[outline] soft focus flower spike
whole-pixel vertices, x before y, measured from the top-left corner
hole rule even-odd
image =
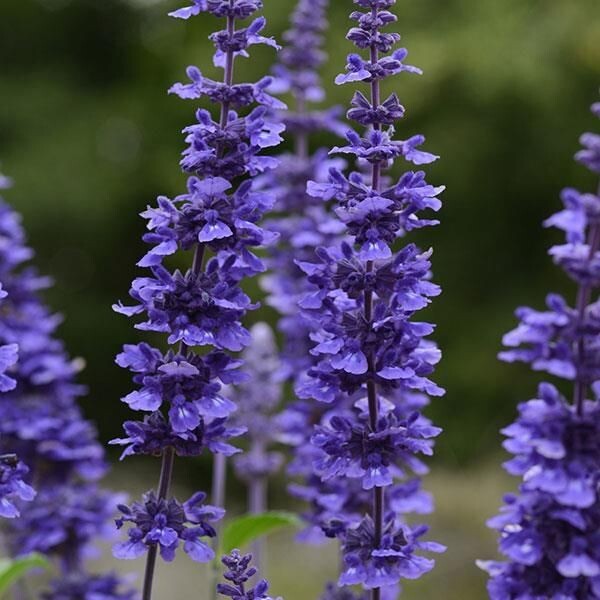
[[[520,405],[518,419],[501,432],[507,437],[503,445],[513,456],[505,465],[507,472],[521,478],[519,493],[506,496],[501,513],[487,523],[500,534],[499,547],[506,561],[481,561],[477,564],[489,574],[488,589],[491,600],[514,598],[558,598],[569,600],[600,598],[600,557],[597,531],[600,523],[599,499],[600,415],[599,405],[600,361],[598,342],[600,327],[597,294],[600,283],[600,187],[596,193],[582,193],[570,188],[562,192],[563,209],[545,221],[543,225],[557,228],[565,233],[566,243],[552,247],[548,253],[577,285],[576,303],[572,308],[564,297],[549,293],[544,311],[523,307],[517,310],[518,326],[502,338],[507,349],[499,357],[508,362],[528,362],[533,369],[573,382],[573,398],[567,400],[553,384],[542,383],[535,398]],[[600,136],[589,133],[581,137],[584,148],[575,158],[593,172],[600,173]],[[599,117],[600,108],[595,103],[591,111]]]

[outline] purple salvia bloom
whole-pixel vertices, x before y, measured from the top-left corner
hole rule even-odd
[[[432,455],[431,439],[439,434],[440,430],[422,422],[418,413],[414,413],[407,419],[400,419],[393,412],[381,417],[374,432],[368,425],[368,414],[356,421],[340,416],[333,416],[328,427],[318,426],[312,442],[324,451],[323,459],[316,461],[316,467],[323,480],[340,477],[360,478],[363,489],[370,490],[375,487],[385,487],[393,485],[394,477],[403,475],[402,471],[395,463],[405,464],[418,475],[424,474],[428,469],[414,456],[419,454]]]
[[[343,545],[344,565],[339,581],[340,585],[351,585],[360,584],[366,589],[376,589],[395,585],[402,579],[416,579],[433,568],[434,561],[418,555],[416,551],[423,550],[430,552],[443,552],[445,548],[434,542],[419,541],[427,531],[426,527],[411,528],[405,525],[398,525],[391,513],[385,517],[380,539],[378,541],[374,521],[368,515],[355,527],[346,532]]]
[[[233,83],[234,59],[248,56],[249,47],[259,44],[279,49],[273,39],[264,35],[266,20],[259,16],[242,28],[239,23],[263,7],[259,0],[194,0],[193,4],[170,13],[175,18],[186,19],[206,13],[225,20],[225,27],[209,36],[215,47],[213,63],[225,72],[222,82],[207,78],[197,66],[187,68],[187,81],[175,84],[169,92],[183,99],[206,99],[221,110],[218,119],[206,108],[195,111],[196,122],[183,130],[186,144],[180,165],[189,176],[185,193],[172,199],[160,196],[156,205],[143,212],[148,231],[143,238],[150,248],[137,265],[150,270],[146,276],[134,279],[130,292],[134,306],[115,305],[113,309],[127,316],[142,317],[137,329],[165,334],[170,347],[165,353],[144,343],[125,346],[116,363],[132,372],[136,388],[121,400],[145,416],[139,421],[126,421],[124,437],[112,442],[126,447],[123,456],[149,454],[162,457],[161,477],[157,492],[149,492],[130,508],[120,507],[125,515],[117,523],[132,522],[128,540],[114,547],[117,557],[132,558],[148,552],[143,594],[144,600],[150,599],[156,553],[171,561],[179,544],[195,561],[210,562],[213,553],[201,538],[214,537],[215,531],[208,523],[222,517],[222,509],[195,509],[194,515],[187,514],[192,502],[198,504],[204,499],[200,494],[184,505],[169,497],[175,456],[199,456],[204,450],[230,457],[238,451],[227,440],[245,433],[246,427],[233,426],[230,418],[236,407],[228,386],[244,382],[240,361],[226,352],[239,352],[249,345],[252,337],[242,324],[245,314],[257,307],[242,290],[242,280],[266,271],[255,249],[273,243],[277,236],[258,224],[274,203],[274,194],[255,188],[252,179],[277,166],[278,161],[267,153],[280,142],[284,124],[272,117],[272,112],[286,107],[268,92],[273,80],[268,76],[255,83]],[[166,258],[188,251],[194,255],[192,267],[184,271],[171,271],[163,264]]]
[[[53,589],[66,579],[95,577],[86,573],[84,561],[93,550],[95,540],[111,532],[110,522],[119,497],[99,487],[97,481],[106,471],[105,454],[92,424],[84,419],[77,400],[84,390],[75,380],[83,361],[70,359],[55,333],[61,319],[47,310],[40,297],[40,291],[49,286],[50,281],[25,264],[34,254],[27,244],[19,215],[0,199],[0,279],[2,283],[0,321],[0,370],[8,369],[0,378],[4,393],[0,394],[0,505],[3,516],[21,516],[6,523],[5,530],[7,548],[12,557],[34,551],[43,553],[59,566],[58,575],[50,584]],[[8,179],[0,177],[0,188],[7,187]],[[36,482],[36,495],[31,487],[32,480]]]
[[[427,471],[417,455],[431,455],[433,439],[441,432],[415,411],[407,410],[415,395],[440,396],[445,392],[429,378],[442,354],[428,338],[435,326],[415,319],[416,312],[426,307],[441,289],[430,281],[431,251],[423,252],[411,243],[394,254],[396,240],[414,229],[438,224],[435,219],[421,217],[421,211],[439,211],[441,187],[429,186],[422,171],[407,171],[395,184],[383,174],[399,158],[415,165],[430,164],[438,157],[421,149],[425,139],[419,135],[395,141],[393,123],[405,114],[396,94],[381,100],[380,81],[401,72],[422,73],[406,63],[406,49],[393,50],[400,36],[383,30],[397,19],[389,10],[395,0],[355,0],[361,9],[350,16],[356,23],[347,36],[360,50],[369,49],[367,58],[350,53],[345,73],[336,79],[337,84],[361,82],[370,85],[370,99],[360,92],[355,93],[348,117],[367,129],[362,134],[350,129],[345,134],[347,144],[330,151],[353,158],[363,170],[344,175],[339,168],[331,168],[327,181],[309,181],[307,191],[314,199],[334,203],[336,216],[345,227],[348,240],[316,248],[317,261],[300,259],[295,262],[305,274],[309,285],[299,303],[311,328],[313,363],[295,386],[300,399],[313,399],[331,406],[315,430],[313,459],[316,472],[324,482],[356,480],[370,495],[365,517],[335,515],[323,531],[340,539],[344,566],[339,585],[359,584],[373,591],[373,598],[381,598],[381,589],[398,584],[403,578],[416,578],[433,568],[433,561],[420,556],[420,551],[442,551],[441,545],[419,541],[427,528],[409,528],[398,519],[404,499],[423,512],[428,511],[427,496],[418,496],[420,486],[409,481]],[[405,489],[391,487],[408,476]],[[397,511],[386,516],[388,505]]]
[[[201,418],[197,427],[191,430],[176,432],[170,422],[159,412],[154,412],[145,417],[143,422],[137,421],[125,421],[124,430],[127,437],[112,440],[111,443],[125,446],[121,459],[131,455],[144,455],[159,456],[167,449],[171,448],[177,456],[188,457],[199,456],[206,450],[216,454],[222,454],[229,457],[241,451],[227,441],[233,437],[237,437],[245,433],[246,428],[238,427],[228,427],[226,418],[216,418],[207,420]]]
[[[165,404],[169,407],[168,416],[175,434],[195,429],[204,417],[226,417],[234,411],[236,407],[232,401],[222,396],[220,382],[225,383],[238,382],[241,378],[237,368],[241,363],[218,351],[201,356],[189,351],[185,354],[170,351],[165,354],[145,343],[135,345],[125,345],[122,353],[117,356],[116,361],[119,366],[130,369],[134,374],[134,381],[140,387],[122,399],[134,410],[152,412],[159,410]]]
[[[233,396],[240,408],[233,416],[233,421],[248,429],[248,443],[246,452],[234,457],[233,464],[237,478],[245,484],[247,489],[247,511],[252,514],[261,514],[268,510],[268,491],[269,479],[279,471],[283,463],[283,455],[273,450],[273,445],[277,440],[277,428],[274,416],[282,397],[282,386],[277,374],[279,370],[279,362],[278,349],[273,331],[269,325],[261,321],[250,329],[252,341],[242,354],[246,370],[251,374],[251,378],[232,389]],[[252,547],[256,566],[260,569],[263,544],[262,540],[256,540]]]
[[[592,296],[600,285],[598,266],[600,242],[600,193],[593,194],[567,189],[562,194],[564,209],[545,221],[546,226],[556,227],[565,233],[566,243],[550,249],[549,253],[578,286],[576,305],[573,309],[562,296],[549,294],[544,312],[525,307],[518,309],[519,326],[504,337],[504,344],[508,349],[499,354],[507,362],[520,361],[529,363],[532,368],[574,382],[573,401],[569,402],[552,384],[541,383],[536,398],[520,405],[518,419],[502,431],[507,438],[503,445],[514,457],[504,464],[510,474],[522,477],[519,493],[507,495],[500,515],[490,520],[488,525],[500,533],[500,550],[508,561],[482,561],[478,564],[489,573],[488,591],[492,600],[553,598],[567,600],[600,598],[600,581],[598,467],[600,424],[600,370],[598,301],[593,301]],[[586,134],[581,139],[585,148],[575,158],[594,172],[600,172],[598,135]],[[593,105],[593,113],[600,117],[599,105]]]

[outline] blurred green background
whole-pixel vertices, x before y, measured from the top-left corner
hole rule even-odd
[[[496,360],[502,333],[513,327],[513,308],[525,302],[539,307],[549,289],[573,296],[573,289],[544,253],[559,234],[541,228],[541,221],[559,207],[558,191],[567,184],[591,190],[597,183],[571,160],[580,133],[596,126],[587,108],[597,97],[600,80],[600,5],[597,0],[400,0],[397,5],[399,27],[411,60],[425,70],[424,78],[401,76],[393,84],[407,108],[407,117],[399,128],[403,138],[421,131],[428,137],[427,149],[443,156],[429,171],[430,182],[447,185],[441,226],[418,237],[420,244],[435,246],[434,271],[445,292],[427,315],[439,325],[436,337],[445,354],[436,379],[449,390],[428,412],[446,431],[439,443],[431,484],[437,491],[443,541],[455,547],[452,555],[442,559],[443,569],[429,581],[448,581],[449,572],[459,589],[439,593],[420,583],[418,598],[483,598],[482,578],[472,568],[472,558],[493,549],[493,537],[482,528],[482,520],[494,512],[505,483],[500,473],[499,428],[513,417],[516,403],[531,396],[539,379],[524,367],[503,365]],[[211,18],[198,18],[186,24],[166,18],[166,12],[185,3],[168,0],[0,0],[0,156],[3,171],[15,178],[17,186],[5,196],[22,214],[40,269],[56,278],[56,286],[47,296],[66,319],[61,331],[72,353],[86,358],[88,365],[81,379],[90,387],[85,412],[98,422],[104,441],[119,434],[121,421],[129,414],[118,399],[131,388],[127,375],[115,366],[112,359],[122,343],[141,339],[126,319],[111,312],[111,302],[125,297],[143,249],[140,211],[159,194],[177,194],[186,182],[178,167],[182,128],[192,120],[194,105],[166,95],[166,90],[192,62],[212,74],[207,36],[217,23]],[[330,84],[351,48],[344,37],[352,1],[332,0],[327,64],[323,71],[331,103],[347,105],[353,90]],[[270,34],[281,37],[294,0],[264,0]],[[258,49],[240,71],[249,80],[263,76],[274,57],[269,50]],[[193,483],[205,472],[188,466]],[[127,466],[122,466],[116,477],[126,477]]]

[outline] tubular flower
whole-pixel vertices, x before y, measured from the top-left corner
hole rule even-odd
[[[35,551],[45,554],[59,566],[57,577],[49,583],[53,590],[65,579],[75,578],[81,581],[105,577],[87,574],[84,562],[92,550],[95,540],[108,534],[113,513],[121,496],[99,488],[97,481],[106,471],[104,451],[92,424],[84,419],[77,400],[84,390],[75,381],[82,362],[70,359],[55,332],[62,319],[50,312],[41,300],[40,291],[49,286],[50,281],[25,264],[34,254],[27,244],[20,218],[7,204],[0,200],[0,275],[2,303],[0,314],[0,371],[0,442],[0,516],[19,517],[6,523],[5,530],[7,550],[13,557]],[[9,180],[0,176],[0,188],[6,188]],[[36,492],[30,486],[35,481]]]
[[[317,426],[312,439],[314,468],[322,481],[358,480],[371,497],[365,518],[356,519],[356,512],[337,516],[327,534],[340,538],[344,565],[339,585],[360,584],[380,599],[383,589],[398,584],[402,578],[417,577],[431,569],[433,562],[418,555],[420,551],[440,551],[441,545],[415,541],[427,530],[418,528],[413,536],[399,518],[403,499],[418,510],[428,511],[426,496],[417,499],[420,485],[408,482],[427,470],[416,456],[432,454],[432,440],[441,432],[420,416],[419,411],[408,410],[417,395],[440,396],[444,392],[430,378],[441,355],[429,337],[435,326],[415,319],[416,312],[426,307],[441,289],[430,281],[430,251],[423,252],[411,243],[395,252],[396,241],[415,228],[437,225],[437,220],[421,216],[421,211],[439,211],[441,187],[429,186],[422,171],[408,171],[395,184],[383,174],[399,158],[418,166],[434,162],[438,157],[421,149],[425,139],[419,135],[403,140],[394,139],[393,123],[405,113],[396,95],[381,99],[380,81],[401,72],[421,73],[405,62],[407,50],[393,50],[400,36],[383,30],[397,18],[389,11],[395,0],[354,0],[359,7],[350,17],[357,23],[346,36],[361,50],[369,50],[367,59],[351,53],[344,73],[335,80],[339,84],[364,82],[370,87],[370,98],[357,91],[347,117],[366,128],[363,134],[351,129],[345,133],[347,144],[333,149],[330,154],[352,157],[362,169],[346,174],[332,166],[326,181],[310,180],[306,189],[311,197],[335,204],[334,213],[345,229],[346,240],[316,249],[317,260],[297,260],[309,284],[299,303],[310,326],[314,361],[296,387],[297,396],[330,405],[330,412]],[[386,517],[387,506],[400,510]],[[405,488],[394,488],[399,480]]]
[[[170,496],[174,456],[197,456],[205,452],[230,456],[239,451],[228,442],[247,430],[230,420],[237,407],[231,396],[231,386],[247,380],[240,368],[242,361],[230,355],[250,345],[251,335],[241,323],[247,312],[258,308],[242,290],[242,281],[266,270],[255,249],[273,243],[277,236],[258,224],[275,203],[272,192],[255,189],[254,178],[276,167],[279,161],[264,152],[279,144],[284,125],[270,115],[286,106],[268,92],[273,79],[268,76],[255,83],[236,83],[233,79],[235,58],[248,56],[249,47],[259,44],[279,48],[273,39],[264,35],[265,19],[258,16],[242,27],[240,23],[262,8],[261,0],[195,0],[193,4],[170,13],[172,17],[185,20],[206,13],[225,20],[225,28],[209,36],[215,47],[214,65],[224,71],[222,82],[206,77],[197,66],[187,68],[187,80],[174,84],[168,92],[183,99],[203,100],[220,111],[218,118],[207,107],[196,110],[194,123],[184,129],[185,146],[180,165],[188,176],[186,192],[172,199],[162,196],[142,213],[148,227],[143,239],[150,247],[138,264],[148,273],[134,280],[130,292],[133,305],[116,304],[113,309],[129,317],[139,317],[138,329],[165,334],[169,349],[165,352],[146,344],[126,345],[116,359],[119,366],[131,371],[136,388],[122,399],[131,409],[144,415],[138,420],[125,422],[125,436],[112,442],[126,446],[122,456],[151,454],[162,458],[161,480],[156,493],[149,492],[129,509],[121,506],[124,515],[117,523],[131,522],[135,525],[128,531],[129,540],[115,546],[115,554],[126,559],[148,553],[143,598],[150,599],[156,553],[171,561],[180,542],[194,560],[205,562],[212,559],[212,552],[202,539],[216,534],[208,523],[223,515],[220,508],[205,517],[188,515],[189,503],[181,504]],[[194,256],[190,269],[171,271],[165,264],[166,259],[188,252]]]
[[[518,419],[502,431],[507,438],[503,445],[514,457],[504,464],[510,474],[522,477],[519,493],[507,495],[501,513],[489,521],[489,526],[500,533],[500,550],[507,558],[506,562],[483,561],[478,564],[489,573],[488,591],[493,600],[549,598],[567,600],[600,598],[600,562],[598,530],[599,523],[598,468],[600,424],[599,411],[600,376],[598,302],[592,298],[600,284],[600,274],[597,269],[600,244],[600,194],[581,193],[570,188],[562,193],[563,209],[545,221],[545,225],[560,228],[565,234],[567,243],[550,248],[549,255],[578,286],[576,304],[573,309],[563,297],[553,294],[548,296],[544,312],[528,308],[518,308],[519,326],[504,337],[505,350],[499,355],[502,360],[528,362],[532,368],[573,382],[573,399],[569,402],[552,384],[541,383],[536,398],[520,405]],[[587,134],[581,138],[584,149],[575,155],[577,160],[594,172],[600,173],[598,136]],[[594,104],[593,112],[600,117],[598,106]]]

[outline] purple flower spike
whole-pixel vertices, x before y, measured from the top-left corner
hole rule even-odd
[[[234,420],[248,429],[249,450],[235,457],[233,462],[237,476],[252,490],[254,486],[266,484],[267,479],[279,470],[283,461],[282,455],[271,448],[276,439],[276,428],[273,423],[273,414],[278,407],[282,394],[281,384],[275,376],[279,368],[279,359],[274,334],[269,325],[261,322],[254,325],[251,330],[252,344],[242,353],[246,368],[252,375],[251,379],[235,388],[235,396],[240,408],[234,416]],[[251,511],[256,513],[265,512],[267,506],[249,506]]]
[[[118,365],[132,372],[135,388],[121,399],[141,417],[124,423],[124,436],[111,442],[125,447],[122,456],[149,455],[161,458],[161,477],[156,491],[146,493],[141,502],[119,507],[124,515],[117,522],[118,528],[129,522],[128,539],[115,545],[115,557],[127,559],[147,555],[142,598],[150,600],[157,554],[171,562],[180,546],[196,562],[210,562],[214,554],[206,539],[217,536],[212,524],[223,516],[224,508],[203,507],[204,494],[200,493],[183,505],[170,495],[175,457],[194,457],[207,451],[217,456],[212,496],[219,505],[224,503],[222,458],[241,452],[229,442],[247,431],[247,427],[234,421],[238,403],[234,386],[247,382],[248,376],[240,370],[243,361],[231,355],[247,348],[253,339],[242,323],[248,312],[259,308],[244,291],[244,280],[267,270],[260,252],[275,242],[278,235],[259,224],[275,203],[275,194],[255,182],[280,164],[272,151],[281,141],[285,125],[273,113],[286,108],[284,103],[272,95],[273,77],[266,76],[255,82],[236,82],[233,77],[244,70],[235,67],[235,61],[247,58],[252,47],[260,44],[278,50],[278,43],[266,34],[266,19],[260,16],[248,19],[263,7],[261,0],[195,0],[190,4],[169,14],[183,21],[195,16],[223,18],[221,26],[208,37],[214,46],[213,65],[222,70],[222,79],[207,78],[203,67],[189,66],[186,71],[187,79],[173,85],[168,92],[182,99],[207,101],[207,106],[196,110],[194,123],[184,128],[185,146],[179,165],[188,176],[185,192],[173,198],[161,196],[141,214],[148,226],[143,240],[149,248],[137,264],[147,272],[133,281],[129,294],[133,305],[114,304],[114,311],[139,320],[135,328],[164,335],[167,348],[159,350],[146,343],[128,344],[117,357]],[[166,261],[188,255],[189,268],[173,271]],[[275,465],[262,465],[267,471]]]
[[[506,348],[499,357],[508,362],[528,362],[533,369],[573,382],[573,396],[570,402],[550,383],[541,383],[536,398],[520,405],[518,419],[502,431],[506,437],[504,448],[514,456],[504,464],[510,474],[523,478],[517,495],[507,495],[501,513],[487,523],[500,534],[499,548],[507,561],[479,561],[479,566],[489,574],[488,590],[491,600],[554,598],[567,600],[600,599],[600,561],[598,529],[600,525],[598,461],[600,457],[600,411],[600,369],[598,300],[592,300],[600,285],[600,187],[598,193],[581,193],[573,189],[564,190],[562,196],[564,208],[545,221],[546,226],[555,227],[564,232],[567,243],[550,248],[549,254],[578,286],[576,304],[573,308],[562,296],[548,294],[545,311],[524,307],[517,309],[518,326],[502,339]],[[600,173],[600,136],[586,133],[581,139],[584,148],[575,158],[594,172]],[[591,110],[600,117],[600,110],[596,103]]]
[[[105,455],[94,428],[83,416],[77,400],[85,390],[75,382],[83,361],[70,359],[55,332],[62,319],[43,304],[40,292],[52,283],[25,263],[32,258],[33,252],[26,244],[26,238],[19,215],[0,199],[0,403],[0,516],[7,518],[3,530],[6,553],[12,558],[36,551],[43,554],[55,565],[49,591],[41,591],[41,597],[56,600],[96,600],[100,592],[107,592],[105,597],[126,600],[134,597],[131,592],[118,593],[121,583],[116,577],[87,574],[85,561],[94,550],[95,541],[112,533],[113,510],[120,497],[100,488],[96,481],[106,472]],[[0,174],[0,190],[9,187],[11,182]],[[81,582],[69,588],[67,582]]]

